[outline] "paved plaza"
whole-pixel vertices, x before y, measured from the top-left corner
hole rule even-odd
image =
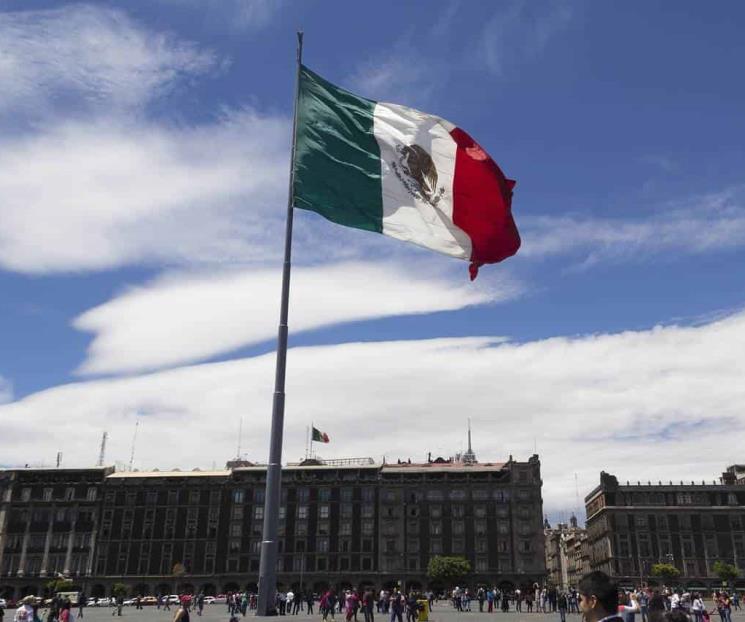
[[[457,612],[449,605],[443,602],[431,612],[430,619],[435,622],[559,622],[559,613],[517,613],[513,611],[506,613],[479,613],[477,603],[474,612]],[[139,611],[131,607],[123,608],[122,618],[129,622],[170,622],[175,614],[177,607],[172,606],[170,611],[158,610],[154,606]],[[195,611],[191,612],[191,622],[228,622],[229,618],[226,605],[210,605],[205,607],[203,617],[197,616]],[[106,622],[112,620],[112,608],[85,608],[83,622]],[[313,616],[302,613],[294,616],[279,616],[289,622],[319,622],[321,618],[316,606]],[[734,611],[732,617],[736,622],[745,622],[745,611]],[[375,613],[375,622],[390,622],[390,615]],[[581,616],[570,613],[567,617],[568,622],[581,622]],[[334,619],[338,622],[344,622],[345,615],[337,613]],[[12,622],[13,609],[6,613],[6,622]],[[361,611],[358,615],[358,622],[365,622]],[[255,617],[252,611],[247,613],[246,619]],[[712,622],[718,622],[719,618],[715,614],[712,618]],[[76,617],[76,622],[82,622]]]

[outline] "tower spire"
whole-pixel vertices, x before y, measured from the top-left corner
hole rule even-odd
[[[477,460],[472,448],[471,435],[471,421],[469,416],[468,421],[468,448],[466,452],[462,455],[462,461],[467,464],[473,464],[477,462]]]

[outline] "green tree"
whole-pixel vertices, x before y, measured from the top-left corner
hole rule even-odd
[[[676,581],[680,576],[680,570],[672,564],[666,563],[656,563],[651,568],[650,575],[654,577],[659,577],[663,579],[668,583]]]
[[[111,588],[111,592],[114,597],[122,596],[122,597],[126,596],[127,592],[127,588],[125,584],[121,583],[114,583]]]
[[[716,561],[712,568],[714,573],[722,580],[723,584],[726,584],[733,581],[739,577],[740,573],[737,567],[722,561]]]
[[[58,592],[72,591],[73,586],[73,582],[71,580],[62,578],[56,578],[46,582],[45,587],[52,596]]]
[[[471,567],[469,562],[466,558],[459,556],[434,556],[429,561],[427,572],[428,576],[434,581],[441,581],[449,585],[462,581],[471,571]]]

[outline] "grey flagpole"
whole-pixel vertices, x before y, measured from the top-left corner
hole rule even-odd
[[[295,139],[297,122],[300,70],[302,60],[303,32],[297,32],[297,65],[290,169],[281,298],[280,317],[278,333],[276,364],[269,457],[267,467],[265,497],[258,590],[257,616],[276,616],[276,575],[277,571],[279,510],[281,495],[281,465],[285,396],[285,381],[288,328],[288,314],[293,216],[293,202]]]

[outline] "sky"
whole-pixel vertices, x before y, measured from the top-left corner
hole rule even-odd
[[[556,521],[579,509],[604,469],[623,480],[714,480],[727,465],[742,461],[745,403],[745,83],[739,78],[745,58],[745,4],[731,0],[708,6],[696,1],[631,3],[548,0],[377,2],[374,8],[338,0],[169,0],[80,3],[0,0],[0,466],[51,465],[61,450],[63,467],[95,465],[102,433],[108,432],[106,463],[129,465],[136,426],[134,469],[210,468],[238,455],[259,463],[267,458],[294,93],[296,29],[305,31],[304,63],[327,79],[368,98],[411,106],[446,118],[469,132],[517,183],[512,208],[524,244],[515,257],[482,269],[472,284],[464,262],[370,233],[339,227],[304,209],[295,211],[284,461],[302,459],[311,422],[332,438],[316,452],[326,458],[369,456],[378,461],[451,455],[465,449],[467,420],[472,422],[475,453],[481,461],[525,460],[536,451],[542,462],[544,511]]]

